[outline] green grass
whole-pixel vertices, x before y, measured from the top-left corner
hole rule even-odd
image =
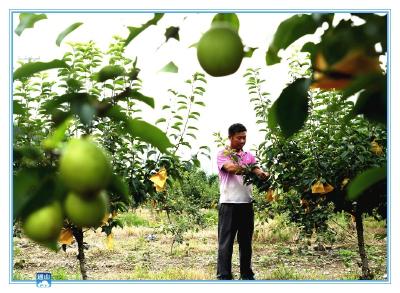
[[[355,251],[350,250],[346,249],[340,249],[338,252],[340,258],[346,266],[347,267],[352,267],[354,264],[354,260],[358,257],[358,253]]]
[[[81,274],[79,273],[70,273],[63,267],[56,267],[51,271],[52,279],[55,280],[78,280],[82,279]]]
[[[15,272],[13,272],[12,279],[14,281],[27,280],[31,280],[35,279],[33,277],[29,277],[17,271]]]
[[[270,219],[265,223],[261,225],[256,225],[254,236],[254,240],[263,243],[281,243],[281,242],[285,243],[292,242],[294,234],[298,233],[298,228],[294,224],[288,223],[287,219],[285,215],[275,215],[274,219]]]
[[[203,215],[205,221],[207,226],[209,227],[216,226],[218,223],[218,211],[214,209],[208,209],[207,211],[206,209]]]
[[[118,215],[117,219],[119,219],[122,223],[124,226],[131,227],[148,227],[150,226],[149,221],[141,217],[136,214],[131,212],[126,212],[128,213],[125,213]]]
[[[375,217],[370,216],[364,218],[364,229],[386,229],[386,225],[384,220],[377,220],[373,218]]]
[[[278,280],[296,280],[303,279],[300,274],[293,269],[282,264],[272,271],[271,275],[271,279]]]
[[[19,256],[22,254],[22,251],[20,247],[18,247],[14,246],[13,251],[13,253],[14,257]]]
[[[132,273],[127,276],[128,279],[133,280],[210,280],[215,279],[213,274],[210,272],[197,269],[187,269],[183,270],[180,268],[175,267],[173,268],[169,268],[159,271],[148,270],[147,268],[137,266]]]

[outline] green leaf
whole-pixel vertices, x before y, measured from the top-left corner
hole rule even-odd
[[[57,126],[64,122],[67,119],[72,116],[71,112],[69,111],[64,111],[57,109],[56,109],[51,113],[52,121],[53,121],[55,126]]]
[[[102,101],[103,104],[109,103],[107,104],[110,105],[114,102],[123,100],[127,98],[131,98],[145,103],[149,106],[153,108],[155,107],[154,98],[147,96],[146,96],[142,94],[136,90],[132,90],[132,88],[127,87],[125,90],[118,94]]]
[[[276,129],[278,126],[277,116],[276,111],[277,105],[275,102],[270,108],[268,112],[268,127],[271,129]]]
[[[86,101],[75,101],[71,103],[71,112],[79,116],[81,122],[87,126],[90,126],[97,112],[96,108],[91,104]]]
[[[348,200],[356,200],[364,192],[370,187],[382,180],[384,180],[387,176],[386,165],[382,167],[371,168],[367,170],[356,176],[356,177],[349,185],[347,193]]]
[[[66,83],[69,89],[75,92],[80,90],[83,86],[82,82],[78,80],[71,78],[67,80]]]
[[[19,15],[19,19],[20,21],[16,29],[15,28],[15,32],[19,37],[25,29],[29,28],[33,28],[36,22],[41,21],[39,20],[47,19],[47,18],[46,14],[38,14],[26,13],[22,13]]]
[[[13,218],[26,217],[31,212],[47,203],[51,202],[55,199],[60,197],[64,190],[64,186],[54,177],[55,170],[50,168],[40,167],[34,168],[25,168],[16,173],[13,178]]]
[[[19,160],[23,158],[28,159],[34,161],[39,161],[43,159],[43,151],[37,147],[30,145],[22,145],[24,146],[14,147],[13,152],[13,156],[15,160]]]
[[[196,90],[200,90],[198,91],[205,92],[206,91],[204,87],[197,86],[195,89]]]
[[[177,118],[179,120],[183,120],[183,117],[179,115],[174,115],[173,118]],[[181,122],[181,124],[182,124],[182,123]]]
[[[115,121],[120,121],[124,122],[125,130],[133,136],[138,137],[141,141],[149,143],[160,150],[162,152],[167,152],[167,148],[171,147],[172,145],[165,133],[158,128],[144,121],[132,119],[125,114],[120,106],[116,105],[107,111],[106,115]]]
[[[64,61],[56,59],[53,60],[49,62],[29,62],[20,66],[19,68],[15,70],[13,76],[13,80],[16,80],[29,77],[41,71],[57,68],[67,68],[69,67]]]
[[[193,155],[191,159],[195,167],[196,166],[198,168],[202,167],[201,166],[201,164],[199,160],[196,156],[197,155]]]
[[[175,129],[180,132],[181,130],[182,129],[178,126],[180,125],[172,125],[171,128]]]
[[[318,45],[312,42],[308,42],[306,43],[305,43],[300,51],[303,52],[307,52],[311,55],[310,56],[311,61],[314,61],[316,53],[317,53]]]
[[[204,146],[202,146],[198,149],[205,149],[206,150],[211,151],[210,147],[208,146],[202,145]]]
[[[196,135],[192,133],[186,133],[187,136],[191,136],[192,138],[197,139]]]
[[[244,52],[244,56],[242,57],[247,58],[245,57],[250,58],[251,58],[255,50],[259,48],[257,48],[245,47]]]
[[[96,75],[96,80],[99,82],[104,82],[109,79],[114,79],[120,76],[124,76],[126,75],[126,71],[125,70],[122,66],[118,65],[110,65],[103,67]]]
[[[381,74],[373,73],[374,74],[362,75],[358,76],[354,79],[351,82],[343,91],[342,98],[345,99],[355,94],[363,89],[370,87],[371,84],[374,84],[379,83],[383,77],[386,81],[386,76],[385,76]]]
[[[319,50],[324,57],[326,61],[329,65],[332,65],[344,58],[349,51],[360,46],[365,47],[364,43],[366,40],[361,41],[361,39],[365,37],[359,30],[359,27],[354,27],[352,20],[342,20],[335,27],[330,29],[329,33],[325,33],[322,37],[321,41],[319,45]]]
[[[358,98],[356,103],[352,111],[349,115],[351,116],[355,115],[362,114],[369,120],[380,123],[386,125],[387,121],[387,100],[386,87],[383,89],[376,88],[374,89],[368,89],[362,92]]]
[[[170,39],[173,38],[179,41],[179,27],[176,27],[172,26],[167,28],[165,34],[166,39],[165,43],[166,42]]]
[[[269,47],[266,54],[266,61],[267,65],[272,65],[280,62],[280,57],[278,57],[278,50],[274,49],[273,47]]]
[[[125,43],[124,45],[126,46],[138,35],[150,26],[152,25],[156,25],[158,22],[164,15],[163,13],[155,13],[154,17],[150,20],[144,24],[140,27],[128,27],[130,33],[128,37],[125,41]]]
[[[44,103],[41,108],[45,113],[53,115],[56,114],[60,114],[60,120],[57,124],[64,122],[70,114],[69,112],[65,112],[59,111],[58,107],[64,103],[70,103],[70,112],[74,114],[78,115],[82,123],[86,125],[90,125],[96,114],[97,110],[94,105],[95,98],[87,93],[71,93],[56,97]]]
[[[13,100],[13,114],[20,115],[24,115],[26,112],[26,110],[25,106],[24,106],[17,100]]]
[[[160,70],[162,72],[178,73],[178,67],[171,61]]]
[[[66,29],[58,35],[56,42],[57,46],[60,46],[61,43],[66,36],[75,30],[84,23],[80,22],[78,22],[71,25]]]
[[[132,92],[129,96],[148,105],[149,106],[154,109],[155,105],[154,98],[147,96],[144,95],[137,91],[132,91]]]
[[[122,200],[125,203],[129,205],[131,203],[131,199],[129,196],[129,187],[127,183],[119,176],[114,174],[113,173],[108,188],[107,186],[107,190],[118,196],[118,199]]]
[[[70,118],[68,119],[67,119],[52,132],[47,138],[42,141],[42,145],[44,149],[50,150],[58,148],[63,140],[64,140],[66,132],[70,126],[73,120],[74,119]]]
[[[43,103],[41,106],[41,108],[45,113],[50,114],[61,105],[64,103],[69,103],[74,100],[88,99],[87,98],[88,94],[86,93],[71,93],[69,94],[65,94],[60,96],[56,96]]]
[[[274,111],[276,116],[276,120],[278,123],[284,136],[287,138],[294,134],[296,132],[301,129],[308,115],[308,90],[311,83],[311,79],[301,78],[295,81],[283,90],[281,94],[278,98],[274,103],[276,105]]]
[[[134,119],[130,119],[127,126],[129,131],[133,136],[138,137],[143,141],[149,143],[155,147],[156,147],[163,153],[167,152],[167,148],[172,146],[168,138],[165,133],[158,128],[144,121]]]
[[[285,49],[295,41],[301,37],[305,35],[314,33],[318,27],[320,27],[325,20],[326,20],[326,16],[318,14],[314,14],[308,15],[303,14],[301,15],[295,15],[284,21],[280,23],[275,33],[272,41],[267,51],[266,56],[266,65],[272,65],[280,62],[278,55],[279,50]]]
[[[206,106],[206,104],[204,102],[200,101],[196,101],[195,104],[197,104],[201,106]]]
[[[156,120],[155,124],[157,124],[161,123],[166,122],[166,119],[164,118],[160,118]]]
[[[217,13],[219,14],[215,15],[212,21],[212,26],[217,25],[223,24],[227,24],[232,27],[231,28],[237,32],[239,31],[239,28],[240,24],[239,19],[235,13]]]

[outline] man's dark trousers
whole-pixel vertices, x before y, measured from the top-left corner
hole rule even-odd
[[[233,278],[232,273],[232,260],[233,246],[236,234],[239,245],[240,273],[242,279],[252,279],[254,274],[251,268],[252,244],[252,239],[254,228],[254,218],[253,203],[220,203],[219,208],[218,235],[218,251],[217,274],[217,279],[225,279],[229,280]]]

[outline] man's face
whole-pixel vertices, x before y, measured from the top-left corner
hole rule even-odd
[[[230,141],[230,144],[231,148],[238,150],[241,150],[245,144],[246,142],[246,131],[242,131],[244,132],[239,132],[229,137]]]

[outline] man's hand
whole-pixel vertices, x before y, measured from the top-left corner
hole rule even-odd
[[[269,173],[264,171],[258,167],[254,169],[253,168],[253,173],[257,175],[260,179],[264,180],[268,179],[270,175]]]

